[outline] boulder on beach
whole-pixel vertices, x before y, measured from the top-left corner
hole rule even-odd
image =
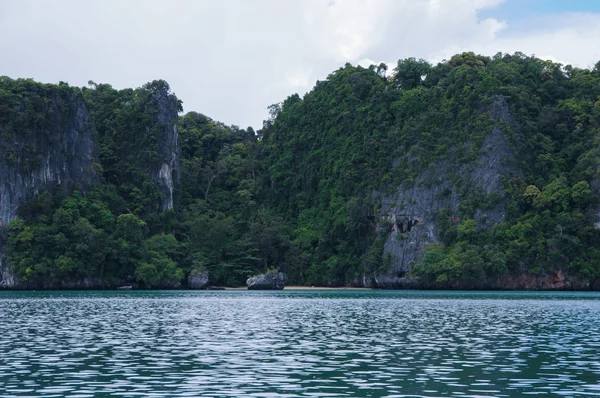
[[[207,289],[209,286],[209,275],[208,271],[196,271],[198,272],[193,272],[189,274],[188,281],[188,289]]]
[[[248,290],[280,290],[284,289],[287,278],[286,274],[281,272],[269,272],[248,278],[246,282],[248,286]]]

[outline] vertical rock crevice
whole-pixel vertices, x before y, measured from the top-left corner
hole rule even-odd
[[[155,169],[151,173],[154,180],[160,184],[160,190],[163,196],[161,207],[162,212],[173,209],[173,194],[175,187],[180,183],[180,152],[178,128],[178,100],[166,90],[159,90],[153,94],[152,99],[156,105],[158,110],[157,117],[157,124],[160,129],[160,133],[158,137],[158,145],[160,161],[156,165]]]

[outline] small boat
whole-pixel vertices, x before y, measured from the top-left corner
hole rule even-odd
[[[130,285],[128,286],[121,286],[116,289],[118,290],[131,290],[132,288],[132,286]]]

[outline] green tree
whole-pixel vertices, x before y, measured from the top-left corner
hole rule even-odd
[[[411,57],[403,60],[399,60],[395,70],[394,68],[393,80],[396,85],[402,89],[409,90],[420,86],[427,76],[427,75],[431,70],[431,65],[426,61],[422,59],[417,60],[417,59]]]

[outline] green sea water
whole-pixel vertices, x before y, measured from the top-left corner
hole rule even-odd
[[[0,292],[0,396],[90,397],[94,396],[305,397],[437,397],[442,396],[487,397],[550,396],[583,397],[600,395],[600,293],[582,293],[398,291],[281,291],[277,292],[203,291]]]

